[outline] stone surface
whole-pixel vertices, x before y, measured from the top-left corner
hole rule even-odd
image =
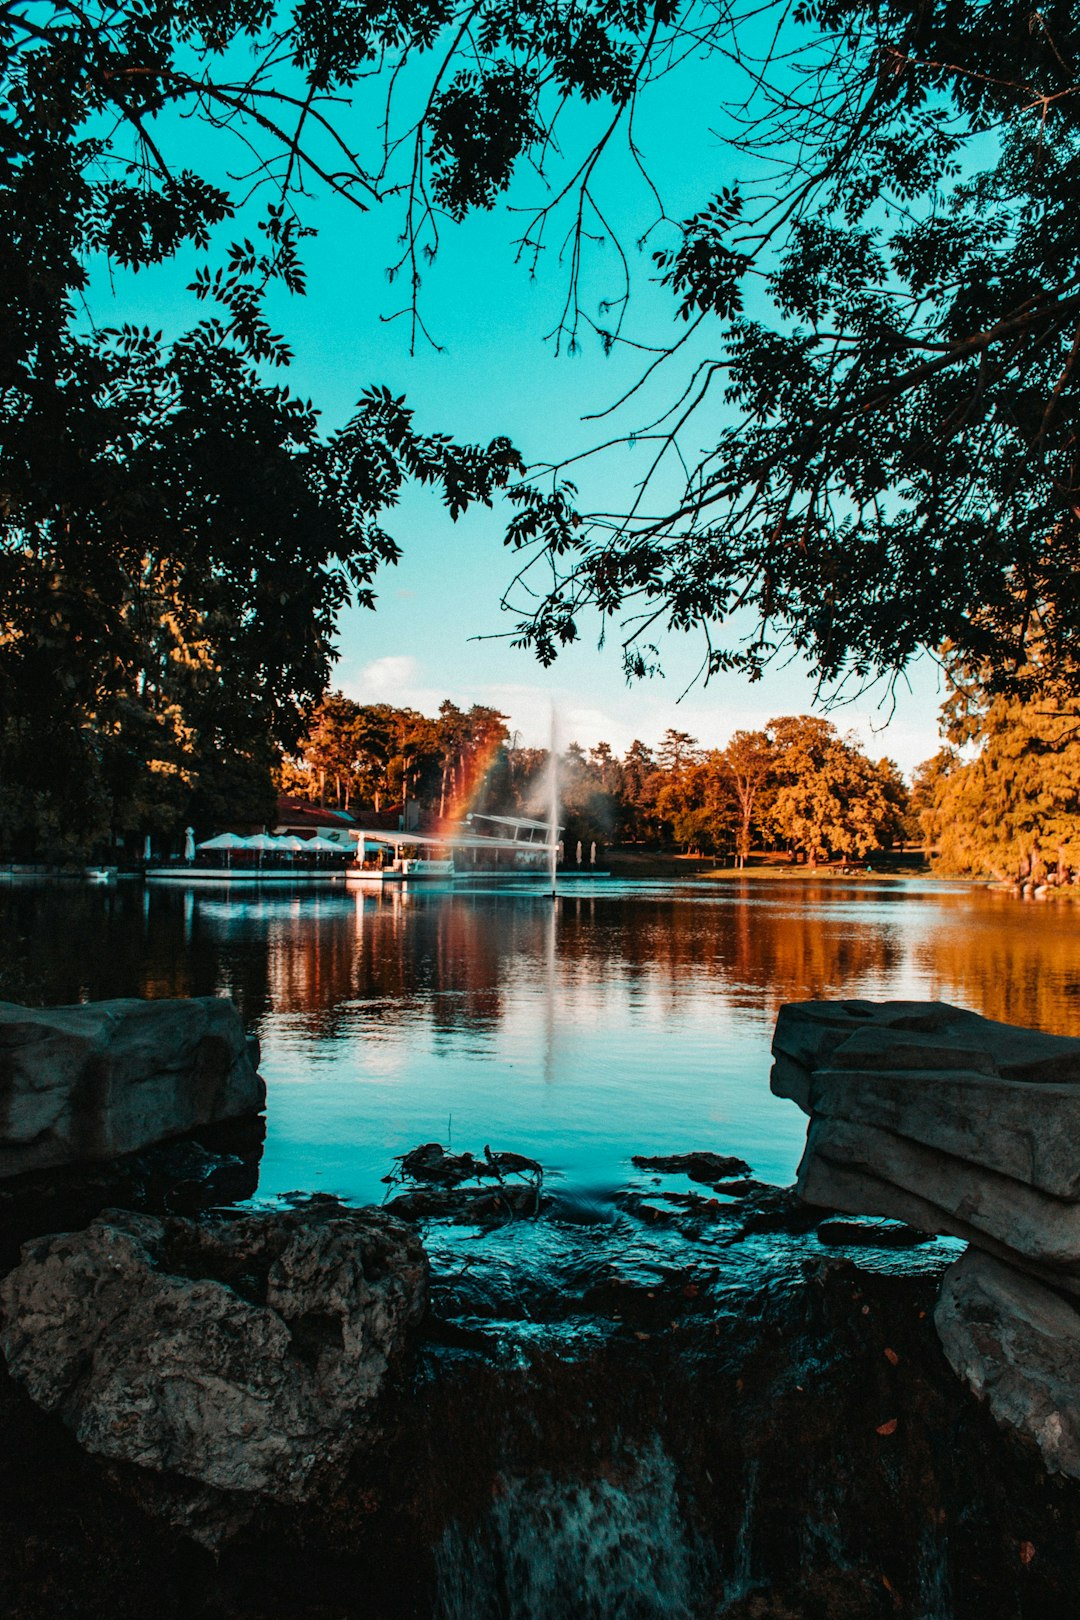
[[[69,1007],[30,1009],[0,1002],[0,1178],[113,1159],[211,1123],[259,1111],[265,1104],[265,1089],[255,1069],[235,1006],[225,998],[205,997],[180,1000],[116,1000]]]
[[[796,1101],[812,1118],[797,1188],[807,1201],[856,1213],[883,1214],[986,1244],[990,1250],[1026,1257],[1033,1267],[1080,1274],[1080,1041],[1007,1026],[945,1004],[852,1002],[789,1004],[780,1010],[774,1042],[773,1091]]]
[[[772,1087],[811,1116],[798,1179],[798,1195],[814,1206],[895,1218],[924,1230],[965,1239],[972,1246],[947,1276],[934,1319],[952,1366],[1003,1425],[1034,1440],[1049,1469],[1080,1477],[1080,1185],[1080,1041],[997,1023],[946,1004],[850,1002],[785,1005],[778,1018]]]
[[[971,1247],[945,1275],[934,1321],[945,1353],[955,1372],[986,1402],[999,1423],[1035,1441],[1049,1471],[1080,1478],[1080,1406],[1077,1399],[1080,1358],[1080,1313],[1074,1304],[1033,1277]]]
[[[981,1234],[1000,1243],[1039,1266],[1080,1273],[1080,1205],[1049,1196],[1026,1184],[876,1126],[826,1117],[812,1119],[797,1184],[801,1196],[820,1206],[849,1208],[835,1183],[834,1167],[876,1177],[886,1194],[894,1187],[932,1207],[933,1230],[951,1232],[977,1242]],[[908,1220],[896,1202],[891,1208],[859,1209],[848,1212],[885,1214]]]
[[[289,1214],[249,1214],[192,1221],[109,1211],[85,1230],[27,1243],[20,1263],[0,1285],[0,1344],[10,1373],[45,1411],[58,1413],[85,1450],[222,1491],[297,1502],[360,1444],[395,1357],[426,1305],[427,1267],[421,1244],[406,1227],[379,1211],[352,1211],[318,1203]]]
[[[807,1111],[816,1118],[825,1117],[873,1126],[1009,1177],[1061,1200],[1074,1201],[1080,1198],[1080,1084],[1031,1084],[948,1067],[935,1072],[898,1066],[895,1071],[832,1068],[815,1073],[809,1082]]]
[[[1004,1024],[947,1003],[847,1001],[791,1003],[781,1006],[772,1048],[806,1070],[844,1066],[843,1055],[834,1064],[827,1061],[843,1046],[857,1068],[981,1067],[1005,1078],[1043,1083],[1080,1081],[1080,1040]],[[934,1054],[934,1065],[926,1065],[926,1054]],[[876,1065],[868,1060],[873,1051],[879,1056]]]

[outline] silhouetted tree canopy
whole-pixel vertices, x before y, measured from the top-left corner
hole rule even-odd
[[[533,492],[513,531],[515,540],[559,556],[558,578],[522,618],[521,635],[547,659],[577,634],[586,606],[625,620],[627,664],[639,672],[655,661],[652,627],[704,625],[710,673],[737,665],[755,674],[778,648],[798,648],[826,680],[894,671],[919,650],[949,640],[1001,684],[1023,680],[1033,634],[1042,639],[1040,668],[1077,674],[1080,627],[1080,458],[1077,444],[1080,335],[1078,12],[1076,5],[822,0],[773,14],[779,29],[755,74],[737,134],[747,180],[706,199],[656,261],[687,331],[650,364],[672,374],[671,408],[640,431],[648,466],[629,511],[580,515],[572,488]],[[663,475],[678,471],[678,496],[672,502]],[[740,606],[756,621],[740,641]]]
[[[14,1],[0,9],[0,837],[7,847],[67,818],[101,830],[161,826],[237,793],[259,798],[274,749],[297,738],[303,710],[327,687],[336,617],[346,600],[369,601],[374,571],[398,554],[384,521],[407,477],[438,485],[452,515],[505,489],[514,506],[507,537],[527,572],[516,637],[549,661],[594,611],[621,623],[630,671],[655,664],[654,627],[705,629],[708,671],[759,668],[780,647],[800,648],[826,679],[888,671],[947,638],[999,683],[1034,667],[1062,672],[1078,666],[1077,354],[1080,349],[1076,6],[827,1],[795,7],[638,0],[277,5],[268,0]],[[449,223],[496,205],[526,168],[548,188],[511,228],[527,268],[560,250],[566,289],[558,342],[637,343],[627,314],[636,261],[671,290],[678,336],[643,352],[648,384],[669,378],[671,408],[633,433],[645,468],[626,511],[589,515],[562,467],[522,471],[506,439],[475,447],[415,425],[410,405],[371,383],[348,424],[331,436],[277,378],[291,351],[266,314],[269,291],[304,292],[305,201],[318,188],[363,208],[398,209],[402,256],[392,270],[413,343],[425,339],[420,273]],[[637,260],[603,185],[602,157],[615,143],[647,173],[632,122],[640,96],[702,54],[715,65],[716,125],[736,147],[740,181],[713,185],[703,153],[701,206],[679,225],[663,211]],[[96,329],[82,303],[93,263],[152,266],[186,248],[199,254],[186,333]],[[583,294],[584,264],[599,235],[617,267],[618,283],[597,312]],[[606,437],[626,443],[625,414]]]

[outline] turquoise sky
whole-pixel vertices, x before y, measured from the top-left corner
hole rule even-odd
[[[400,213],[392,203],[366,214],[317,196],[304,209],[319,234],[304,243],[308,296],[273,304],[274,318],[297,352],[287,382],[318,405],[328,430],[346,419],[364,387],[376,382],[408,396],[419,427],[481,442],[508,433],[530,463],[575,454],[611,431],[582,417],[611,405],[641,372],[640,354],[618,349],[608,357],[590,333],[578,355],[557,354],[544,337],[557,323],[567,279],[554,250],[535,280],[514,259],[513,241],[528,214],[504,209],[447,226],[422,292],[424,318],[445,352],[422,344],[410,355],[406,320],[380,320],[401,305],[402,293],[387,282],[386,267],[397,256]],[[815,702],[812,684],[798,662],[774,669],[758,684],[727,675],[685,692],[702,660],[697,638],[669,638],[661,645],[666,678],[625,686],[616,634],[599,650],[595,630],[547,671],[502,638],[512,622],[498,605],[515,567],[501,542],[506,510],[473,512],[454,525],[430,492],[409,491],[387,524],[404,548],[404,561],[379,577],[377,612],[348,612],[342,620],[337,681],[350,696],[434,709],[443,697],[501,707],[527,744],[546,742],[554,702],[563,738],[589,746],[604,738],[620,751],[636,736],[652,744],[672,724],[710,745],[721,745],[735,728],[759,726],[775,714],[805,711]],[[714,132],[728,83],[717,61],[684,68],[643,104],[635,130],[672,219],[694,211],[737,172],[738,162]],[[618,220],[635,281],[627,329],[638,341],[665,342],[678,332],[673,301],[654,283],[650,252],[665,240],[661,230],[639,251],[634,240],[654,221],[656,206],[623,154],[614,152],[600,187],[609,217]],[[936,715],[941,698],[936,671],[928,661],[888,700],[879,693],[855,699],[831,716],[842,729],[854,728],[874,755],[889,753],[907,770],[937,748]],[[128,318],[174,332],[197,318],[185,286],[198,259],[193,256],[135,276],[98,267],[87,303],[101,325]],[[577,475],[585,508],[623,509],[647,453],[642,445],[632,453],[579,467]],[[594,247],[584,283],[591,313],[618,287],[617,258],[607,244]],[[623,432],[639,426],[678,393],[674,371],[616,419]],[[718,406],[701,411],[687,445],[691,452],[707,447],[720,419]],[[178,130],[198,168],[223,159],[199,149],[200,131],[189,121]],[[528,176],[510,195],[514,211],[543,198],[541,182]],[[226,242],[250,229],[246,219],[223,232]],[[565,130],[567,148],[587,130]]]

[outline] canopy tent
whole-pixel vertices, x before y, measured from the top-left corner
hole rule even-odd
[[[198,844],[196,848],[200,851],[248,852],[263,856],[270,855],[328,854],[351,855],[351,849],[336,841],[319,836],[307,839],[291,834],[276,836],[265,832],[245,837],[230,832],[219,835]]]

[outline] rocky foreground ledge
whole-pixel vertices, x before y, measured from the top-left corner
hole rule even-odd
[[[505,1151],[453,1155],[430,1143],[405,1156],[385,1209],[359,1211],[322,1197],[272,1211],[218,1209],[193,1217],[104,1209],[78,1231],[31,1235],[0,1285],[0,1582],[6,1611],[29,1620],[75,1615],[90,1620],[406,1620],[1074,1620],[1080,1576],[1080,1484],[1046,1437],[1070,1426],[1078,1344],[1072,1292],[1046,1278],[1073,1275],[1067,1254],[1028,1262],[998,1203],[929,1198],[894,1168],[933,1148],[913,1100],[928,1073],[939,1113],[957,1098],[948,1157],[1032,1190],[1018,1169],[1068,1187],[1068,1144],[1045,1144],[1029,1110],[1030,1153],[991,1143],[994,1122],[970,1085],[950,1089],[948,1076],[1068,1090],[1068,1046],[1039,1046],[1038,1062],[1057,1066],[1022,1080],[1008,1035],[964,1025],[964,1064],[947,1059],[954,1010],[850,1005],[785,1009],[777,1033],[777,1075],[814,1115],[800,1181],[850,1172],[830,1127],[868,1123],[833,1112],[855,1072],[893,1098],[890,1123],[871,1126],[901,1145],[861,1165],[872,1192],[812,1202],[755,1180],[748,1164],[712,1151],[637,1158],[634,1184],[603,1200],[548,1184],[534,1162]],[[948,1339],[952,1311],[996,1375],[982,1384]],[[927,1234],[970,1226],[967,1258]],[[890,1039],[922,1065],[887,1068]],[[1044,1375],[1037,1400],[1031,1353],[1038,1341]],[[880,1062],[867,1057],[875,1022]]]
[[[780,1011],[774,1041],[773,1092],[795,1101],[811,1118],[796,1190],[805,1201],[835,1209],[894,1217],[925,1231],[962,1237],[970,1245],[945,1278],[934,1316],[948,1361],[1000,1421],[1036,1442],[1048,1468],[1080,1479],[1080,1041],[1005,1025],[948,1004],[849,1001],[789,1004]]]
[[[260,1112],[265,1106],[265,1087],[257,1073],[258,1044],[246,1037],[235,1005],[224,996],[155,1000],[121,999],[64,1007],[32,1009],[0,1001],[0,1184],[16,1177],[116,1160],[150,1146],[209,1125]]]

